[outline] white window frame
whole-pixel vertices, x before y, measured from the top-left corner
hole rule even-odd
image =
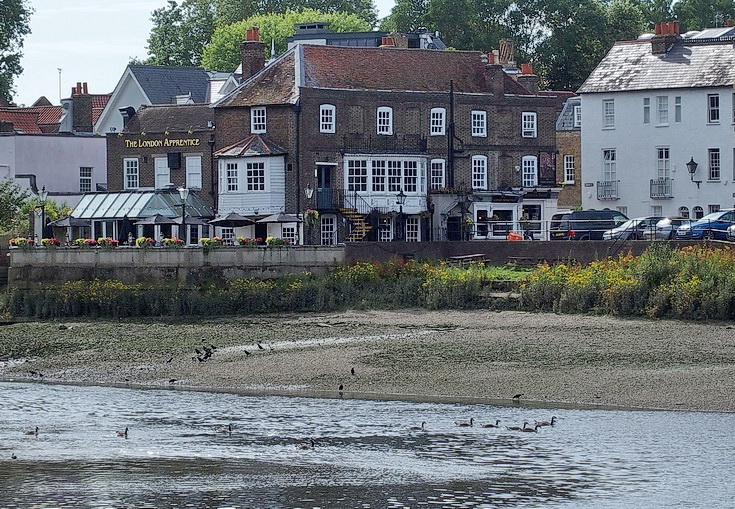
[[[224,166],[224,182],[225,186],[224,190],[229,193],[230,192],[239,192],[239,164],[236,162],[225,161]]]
[[[581,105],[575,105],[573,109],[573,127],[577,128],[581,128],[582,120],[582,113],[581,111],[582,109]]]
[[[389,221],[381,222],[378,229],[379,230],[378,235],[378,242],[389,242],[393,240],[393,221],[391,217],[387,220]]]
[[[674,122],[677,123],[681,123],[682,119],[682,97],[680,96],[675,96],[674,107]]]
[[[522,126],[522,137],[527,138],[537,138],[537,112],[522,112],[522,118],[521,122]]]
[[[670,177],[670,151],[669,147],[656,147],[657,157],[657,178],[662,179]]]
[[[281,238],[288,240],[291,245],[296,244],[296,226],[282,226],[281,234]]]
[[[472,110],[471,113],[471,137],[487,137],[487,112],[483,110]]]
[[[486,190],[488,186],[488,158],[484,155],[476,155],[471,157],[472,165],[472,188],[475,189]]]
[[[614,99],[606,99],[602,101],[603,128],[615,128],[615,108]]]
[[[432,159],[430,162],[430,190],[436,190],[444,188],[446,185],[446,161],[443,159]]]
[[[603,181],[607,182],[611,182],[616,180],[616,163],[617,159],[616,155],[616,149],[602,149],[603,165]]]
[[[657,125],[669,125],[668,96],[656,96],[657,116]]]
[[[371,179],[372,183],[371,188],[374,193],[386,193],[387,171],[387,160],[373,160],[371,163]]]
[[[349,159],[347,162],[347,191],[352,192],[367,192],[368,188],[368,159]]]
[[[574,154],[568,154],[564,156],[563,162],[564,168],[564,184],[574,184],[576,180],[576,158]]]
[[[719,181],[721,178],[721,152],[719,148],[709,148],[708,151],[708,181]]]
[[[247,192],[266,192],[267,188],[268,178],[266,165],[264,161],[247,161],[245,164],[245,187]]]
[[[420,221],[418,216],[407,216],[405,219],[405,242],[420,242]]]
[[[319,121],[320,129],[321,133],[336,133],[336,106],[329,104],[321,104],[320,107]]]
[[[376,115],[376,131],[378,135],[393,135],[393,107],[382,106],[377,108]]]
[[[190,189],[202,189],[202,156],[185,156],[186,174],[186,187]]]
[[[267,132],[267,116],[266,107],[251,107],[250,111],[251,121],[251,134],[263,134]]]
[[[651,102],[649,97],[645,97],[644,99],[643,97],[643,124],[646,125],[650,124],[651,120]]]
[[[704,209],[700,206],[694,206],[692,210],[692,214],[694,217],[694,219],[701,219],[704,215]]]
[[[522,175],[522,187],[534,187],[538,186],[538,158],[535,156],[524,156],[521,161]]]
[[[680,206],[678,210],[678,215],[681,217],[688,219],[689,217],[690,211],[689,213],[689,208],[685,206]]]
[[[707,94],[707,107],[708,115],[707,119],[709,124],[720,124],[720,103],[719,94]]]
[[[138,158],[124,158],[123,162],[125,170],[125,189],[135,189],[139,188],[140,168],[140,163]]]
[[[445,136],[446,112],[446,108],[432,108],[430,112],[430,136]]]
[[[80,167],[79,180],[79,187],[80,193],[86,193],[92,191],[92,183],[93,167],[85,167]]]
[[[168,165],[168,157],[154,157],[154,176],[155,174],[154,185],[154,189],[161,189],[166,188],[171,181],[171,171]]]
[[[322,215],[320,221],[320,245],[337,245],[336,221],[336,217],[333,215]]]

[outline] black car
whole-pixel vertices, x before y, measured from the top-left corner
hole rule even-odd
[[[629,219],[619,211],[609,210],[604,210],[592,210],[574,211],[567,213],[553,215],[550,226],[550,240],[602,240],[604,232],[620,225]]]

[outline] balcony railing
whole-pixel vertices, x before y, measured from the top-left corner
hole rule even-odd
[[[365,215],[375,212],[382,214],[389,212],[388,208],[372,206],[361,196],[357,192],[340,189],[326,188],[317,189],[316,202],[318,209],[328,210],[351,209],[355,210],[357,213]]]
[[[597,200],[615,200],[619,199],[618,192],[618,181],[597,181]]]
[[[666,199],[673,198],[672,191],[672,179],[668,178],[650,179],[650,197],[654,199]]]
[[[343,136],[342,147],[342,153],[393,153],[402,154],[427,153],[427,142],[426,138],[418,135],[364,135],[354,134]]]

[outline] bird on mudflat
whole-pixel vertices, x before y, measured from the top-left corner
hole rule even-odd
[[[353,375],[355,375],[355,370],[353,366],[351,369],[351,375],[355,376]]]
[[[345,389],[344,388],[343,384],[340,384],[338,388],[339,392],[341,392]]]
[[[12,453],[11,455],[11,459],[17,459],[17,455],[16,457],[15,453]]]
[[[265,349],[258,341],[257,346],[259,350],[264,350],[265,350]]]
[[[513,400],[517,402],[524,394],[520,393],[513,396],[512,399]]]

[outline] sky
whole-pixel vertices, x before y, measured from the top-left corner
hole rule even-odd
[[[131,57],[145,58],[147,54],[146,45],[151,26],[150,15],[153,10],[167,5],[167,0],[28,0],[29,5],[35,10],[30,22],[32,33],[25,38],[22,59],[23,73],[16,79],[14,99],[16,104],[29,106],[42,96],[46,96],[52,104],[60,104],[59,84],[61,80],[61,97],[69,97],[73,86],[78,82],[87,82],[89,93],[108,93],[113,91]],[[393,0],[374,0],[381,18],[388,15],[393,5]]]

